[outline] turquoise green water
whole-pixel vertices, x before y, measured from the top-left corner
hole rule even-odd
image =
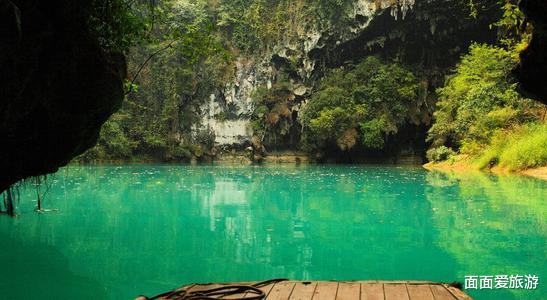
[[[0,299],[129,299],[138,294],[154,295],[186,283],[221,281],[245,281],[281,277],[296,279],[385,279],[404,279],[464,282],[464,275],[533,274],[540,276],[539,290],[467,291],[478,299],[541,299],[547,290],[542,281],[547,274],[546,182],[517,176],[496,177],[482,174],[449,175],[410,168],[351,166],[168,166],[134,165],[136,166],[72,167],[61,170],[53,179],[44,206],[60,211],[40,214],[33,211],[34,188],[22,190],[16,219],[0,215]]]

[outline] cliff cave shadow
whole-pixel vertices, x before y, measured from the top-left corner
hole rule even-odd
[[[4,252],[0,257],[0,298],[7,299],[107,299],[106,287],[102,286],[96,281],[73,273],[70,268],[67,258],[54,247],[43,243],[21,241],[8,236],[4,233],[0,233]],[[41,280],[36,280],[37,276]]]

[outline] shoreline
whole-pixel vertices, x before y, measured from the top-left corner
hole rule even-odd
[[[447,161],[438,163],[430,162],[422,165],[423,168],[430,171],[435,171],[456,172],[460,173],[469,172],[478,172],[489,173],[497,175],[518,175],[531,177],[542,180],[547,181],[547,166],[532,168],[521,170],[511,171],[504,168],[498,166],[488,169],[481,169],[477,168],[472,165],[467,161],[466,157],[460,157],[453,161]]]
[[[424,164],[417,163],[415,164],[404,163],[400,164],[387,163],[386,165],[409,166],[420,167],[429,171],[439,171],[463,173],[468,172],[477,172],[488,173],[498,175],[518,175],[531,177],[547,181],[547,166],[515,171],[511,171],[497,166],[489,169],[480,169],[474,166],[467,160],[467,156],[459,155],[452,161],[446,161],[437,163],[431,162]],[[306,165],[311,164],[321,164],[314,161],[306,153],[299,152],[282,151],[284,152],[273,152],[265,155],[261,163],[267,165],[274,164],[297,165],[302,164]],[[198,162],[194,161],[182,162],[161,162],[169,164],[180,164],[180,163],[193,165],[206,164],[217,164],[221,165],[226,164],[233,164],[252,165],[253,163],[248,157],[241,153],[225,153],[208,162]],[[68,165],[94,165],[111,164],[115,165],[122,164],[140,164],[159,163],[153,160],[144,159],[142,160],[125,161],[121,160],[84,162],[73,161]],[[373,165],[383,165],[385,164],[377,162]],[[366,164],[368,163],[356,163],[356,165]]]
[[[205,156],[201,158],[194,157],[189,159],[173,160],[164,160],[145,157],[135,157],[131,159],[93,160],[88,161],[80,160],[73,160],[68,164],[83,165],[108,164],[152,164],[156,163],[173,164],[189,164],[193,165],[206,164],[241,164],[245,165],[258,164],[352,164],[359,165],[364,164],[413,166],[420,167],[423,165],[423,159],[417,155],[402,155],[396,158],[392,157],[382,158],[372,158],[357,160],[353,162],[338,162],[334,159],[327,159],[320,161],[308,153],[301,151],[296,151],[287,150],[283,151],[271,151],[262,155],[258,161],[253,161],[249,154],[244,151],[227,151],[211,156]]]

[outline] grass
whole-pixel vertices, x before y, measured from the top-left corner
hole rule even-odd
[[[515,128],[509,131],[500,131],[493,136],[489,144],[475,160],[475,164],[482,169],[497,166],[501,167],[510,171],[518,171],[547,165],[547,123],[530,123]]]

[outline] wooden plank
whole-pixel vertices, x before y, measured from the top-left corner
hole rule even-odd
[[[237,294],[227,296],[223,296],[222,299],[234,299],[247,298],[256,297],[257,295],[256,293],[252,292],[247,292],[243,294],[245,295]],[[267,297],[269,293],[275,284],[275,282],[271,282],[273,283],[263,286],[257,288],[262,291],[265,295]],[[247,283],[240,283],[243,285],[253,285],[259,282],[249,282]],[[239,283],[235,283],[233,284],[239,285]]]
[[[409,300],[407,289],[405,284],[398,283],[396,284],[389,284],[385,283],[384,286],[385,300]]]
[[[348,281],[344,282],[330,281],[312,281],[308,282],[298,281],[283,281],[274,283],[258,288],[266,294],[266,299],[279,300],[383,300],[471,300],[472,298],[459,289],[440,283],[420,281],[380,281]],[[180,287],[177,291],[193,292],[207,290],[230,285],[252,285],[257,282],[244,282],[240,283],[227,283],[193,284]],[[220,295],[216,295],[213,297],[225,299],[248,298],[257,295],[246,291],[245,293],[224,296]],[[165,295],[158,299],[167,299]]]
[[[385,284],[436,284],[436,282],[427,281],[409,280],[396,280],[388,281],[384,280],[380,280],[378,281],[373,281],[373,282]],[[362,283],[366,283],[366,281],[361,281]]]
[[[383,284],[381,283],[361,283],[361,300],[384,300],[384,293]]]
[[[223,299],[235,299],[246,298],[247,296],[250,297],[257,294],[246,293],[248,292],[243,292],[243,293],[228,295],[219,297]],[[253,282],[237,282],[239,283],[228,284],[231,285],[251,285],[255,283]]]
[[[338,290],[336,298],[338,300],[355,300],[360,298],[360,283],[356,282],[340,282],[338,286]]]
[[[429,285],[433,294],[435,299],[438,300],[452,300],[456,299],[443,285],[439,284],[431,284],[433,285]]]
[[[192,285],[187,285],[182,287],[178,289],[174,292],[172,293],[168,293],[164,296],[163,296],[158,299],[168,299],[169,294],[177,294],[177,292],[185,291],[188,292],[193,292],[211,289],[214,288],[222,286],[226,284],[190,284]]]
[[[472,300],[472,298],[459,289],[451,286],[446,286],[445,284],[445,286],[455,297],[456,298],[460,300]]]
[[[431,300],[435,300],[435,299],[429,286],[428,285],[416,284],[407,284],[407,289],[409,296],[410,299]]]
[[[295,281],[283,281],[275,284],[268,296],[267,299],[272,300],[287,300],[290,296],[295,285]]]
[[[297,282],[291,294],[289,299],[292,300],[308,300],[312,299],[315,289],[317,285],[317,282],[305,281],[301,282]]]
[[[257,288],[260,290],[266,295],[267,298],[269,294],[273,287],[274,287],[275,283],[273,281],[271,284]],[[246,293],[246,297],[248,296]]]
[[[330,281],[320,281],[317,285],[314,293],[312,299],[315,300],[334,300],[336,297],[338,286],[338,282]]]

